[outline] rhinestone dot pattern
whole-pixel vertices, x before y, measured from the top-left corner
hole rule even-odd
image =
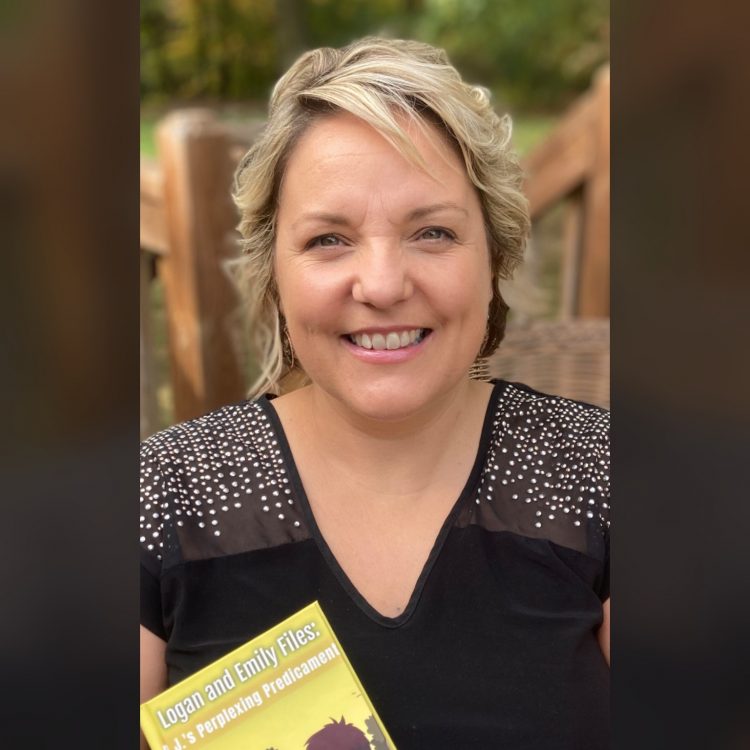
[[[284,457],[267,411],[273,407],[261,401],[236,404],[156,434],[141,444],[140,540],[147,564],[154,571],[187,560],[202,559],[272,547],[311,538],[302,508],[292,492]],[[531,537],[543,538],[603,559],[610,522],[608,412],[597,407],[543,394],[515,384],[504,384],[485,429],[491,430],[486,454],[476,486],[456,517],[455,526],[479,525],[490,531],[509,531]]]
[[[487,455],[472,503],[459,517],[458,526],[476,524],[493,531],[510,531],[531,537],[544,538],[599,558],[603,557],[610,526],[610,477],[609,412],[594,406],[540,393],[509,383],[498,402],[492,424],[492,434]]]
[[[140,544],[148,556],[166,566],[187,559],[204,558],[253,550],[301,540],[309,537],[303,514],[293,496],[281,450],[269,418],[260,402],[242,402],[157,433],[142,443],[141,451]]]

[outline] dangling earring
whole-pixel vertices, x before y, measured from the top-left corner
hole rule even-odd
[[[478,355],[469,370],[469,378],[485,382],[489,381],[491,378],[489,363],[489,358]],[[488,323],[482,343],[479,350],[480,354],[485,348],[489,338],[489,312],[488,314]]]
[[[295,359],[294,348],[293,348],[286,321],[284,319],[283,326],[283,334],[284,338],[282,344],[282,348],[285,360],[289,361],[289,371],[295,368]]]
[[[469,378],[485,382],[489,381],[491,378],[489,363],[489,359],[486,357],[477,357],[469,369]]]

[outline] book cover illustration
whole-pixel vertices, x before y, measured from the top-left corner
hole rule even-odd
[[[314,602],[269,630],[141,705],[141,727],[152,750],[321,750],[396,750],[317,602]]]

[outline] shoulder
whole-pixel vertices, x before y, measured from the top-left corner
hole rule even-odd
[[[562,521],[566,527],[568,518],[574,527],[595,527],[603,533],[609,528],[610,510],[610,475],[609,412],[597,406],[540,392],[519,383],[507,383],[500,381],[497,386],[499,391],[494,412],[485,481],[490,497],[502,490],[515,505],[524,528],[534,533],[543,533]]]
[[[235,450],[240,442],[245,447],[256,442],[254,438],[262,439],[267,429],[268,417],[259,401],[244,401],[224,407],[198,418],[174,425],[151,436],[141,443],[141,460],[158,460],[167,464],[184,464],[186,457],[197,458],[219,455],[223,452]]]
[[[590,404],[540,392],[520,383],[501,383],[502,392],[497,402],[493,433],[494,441],[502,440],[505,444],[512,443],[530,456],[535,455],[537,461],[556,459],[563,461],[572,461],[595,468],[609,467],[609,439],[610,413],[606,409]]]
[[[183,534],[183,525],[209,531],[214,527],[219,530],[217,510],[224,511],[241,506],[242,499],[277,473],[280,461],[277,437],[266,409],[260,401],[244,401],[220,409],[199,418],[175,425],[151,436],[140,445],[140,464],[141,544],[147,552],[161,559],[179,548],[178,540]]]
[[[597,436],[603,439],[608,439],[610,413],[607,410],[595,405],[541,392],[520,383],[499,382],[502,392],[498,402],[498,414],[510,424],[531,431],[543,431],[551,437],[573,440]]]
[[[142,491],[144,479],[155,473],[159,473],[161,482],[177,492],[187,479],[192,484],[204,483],[214,477],[223,478],[217,472],[234,467],[239,474],[247,474],[250,467],[262,472],[265,465],[274,461],[279,455],[277,435],[269,415],[269,408],[260,400],[241,402],[221,408],[204,416],[172,426],[151,436],[140,444]]]

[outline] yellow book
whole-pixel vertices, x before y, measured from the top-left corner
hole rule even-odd
[[[140,726],[152,750],[315,750],[397,750],[392,742],[317,602],[313,602],[287,619],[140,706]]]

